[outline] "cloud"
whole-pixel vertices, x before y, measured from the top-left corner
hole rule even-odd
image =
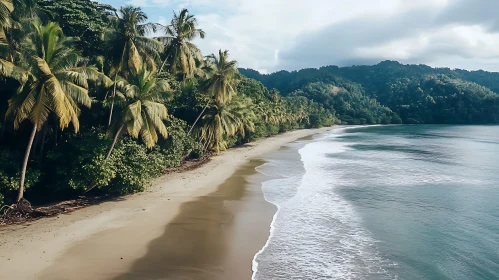
[[[297,38],[296,43],[282,53],[282,58],[287,68],[319,67],[325,64],[335,64],[344,65],[349,64],[352,60],[361,62],[362,60],[371,61],[386,59],[396,59],[401,60],[409,58],[411,53],[418,46],[410,43],[422,37],[425,32],[429,32],[435,28],[431,25],[436,13],[429,12],[427,8],[419,8],[388,17],[382,16],[372,16],[353,19],[333,24],[312,32],[300,34]]]
[[[198,18],[201,28],[207,32],[207,39],[195,41],[205,54],[217,52],[220,48],[229,49],[231,56],[239,62],[239,66],[252,68],[265,72],[270,72],[284,69],[291,70],[329,65],[373,64],[385,59],[398,60],[405,63],[425,63],[434,66],[445,66],[476,69],[499,70],[499,36],[499,19],[495,14],[499,9],[499,0],[382,0],[378,1],[366,0],[271,0],[131,0],[127,2],[144,7],[151,20],[169,22],[173,10],[186,7]],[[106,0],[113,2],[126,0]]]
[[[450,3],[446,9],[443,9],[439,16],[438,23],[451,23],[465,25],[481,25],[489,31],[495,32],[499,31],[499,19],[497,16],[497,12],[499,9],[499,1],[495,0],[455,0]]]
[[[371,64],[385,59],[396,60],[406,63],[425,63],[434,66],[445,66],[478,69],[499,70],[498,64],[499,60],[499,37],[497,33],[497,21],[493,14],[485,10],[492,8],[499,7],[499,1],[475,1],[455,0],[440,4],[432,10],[427,7],[413,8],[389,17],[370,17],[356,18],[339,23],[332,24],[308,34],[302,34],[290,48],[282,52],[282,68],[294,69],[308,67],[317,67],[328,64],[344,65],[359,64]]]
[[[206,16],[202,15],[198,16],[202,28],[206,30],[208,35],[206,40],[197,42],[202,50],[215,51],[215,47],[228,48],[238,61],[240,66],[252,68],[265,72],[279,70],[282,66],[280,52],[299,40],[298,34],[312,32],[325,26],[368,14],[384,14],[394,12],[389,7],[399,4],[400,0],[389,0],[380,5],[369,0],[354,1],[328,0],[295,1],[281,0],[270,1],[260,0],[247,1],[240,0],[231,2],[236,3],[230,13],[222,13],[212,9],[212,14]],[[222,7],[224,2],[211,1],[214,7]],[[358,9],[359,3],[362,4],[363,9]],[[196,4],[196,0],[193,0],[193,8]],[[275,56],[278,49],[279,56]],[[212,40],[217,43],[210,42]]]

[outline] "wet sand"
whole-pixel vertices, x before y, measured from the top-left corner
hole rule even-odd
[[[251,279],[252,271],[251,266],[253,257],[264,245],[268,237],[270,224],[276,208],[264,200],[261,188],[261,181],[264,176],[256,173],[255,167],[264,163],[258,160],[254,160],[240,168],[213,193],[182,205],[179,215],[166,227],[162,236],[152,241],[148,246],[148,251],[146,255],[134,263],[130,271],[113,279],[120,280],[145,279],[195,279],[218,280]]]
[[[211,162],[195,170],[167,175],[155,181],[153,186],[143,193],[89,207],[67,215],[41,220],[28,224],[0,228],[0,279],[175,279],[251,279],[251,262],[254,255],[264,245],[269,233],[269,227],[275,208],[264,200],[260,184],[263,175],[257,174],[254,168],[263,162],[255,160],[265,154],[278,149],[283,145],[301,138],[326,131],[332,128],[313,130],[300,130],[255,142],[237,149],[233,149],[213,158]]]

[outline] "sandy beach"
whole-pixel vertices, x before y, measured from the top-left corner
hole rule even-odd
[[[222,153],[200,168],[185,172],[166,175],[156,180],[146,192],[93,206],[69,214],[21,225],[0,227],[0,279],[242,279],[251,279],[251,261],[254,255],[265,243],[275,207],[265,201],[258,185],[264,178],[254,170],[261,163],[259,157],[297,139],[326,131],[332,128],[298,130],[256,142]]]

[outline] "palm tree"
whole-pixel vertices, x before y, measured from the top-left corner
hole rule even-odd
[[[14,9],[12,0],[0,0],[0,29],[2,29],[10,24],[10,15],[13,10]],[[0,33],[4,31],[2,30],[0,30]]]
[[[226,137],[233,136],[239,133],[244,137],[246,131],[254,131],[254,124],[255,114],[251,109],[252,101],[248,98],[239,96],[225,103],[218,103],[211,107],[203,117],[203,125],[201,128],[201,142],[203,140],[205,149],[212,149],[217,153],[227,149],[227,141]]]
[[[193,124],[189,132],[190,133],[206,110],[211,103],[215,102],[217,106],[222,105],[231,99],[236,93],[235,89],[236,87],[238,75],[237,65],[237,61],[228,59],[228,50],[223,51],[219,49],[219,54],[218,58],[213,54],[207,56],[206,66],[204,67],[207,77],[202,86],[205,88],[210,99],[204,107],[202,111]]]
[[[5,39],[6,41],[6,37],[5,33],[4,28],[9,26],[10,25],[11,17],[11,11],[12,13],[14,7],[13,6],[12,0],[0,0],[0,47],[4,47],[6,44]]]
[[[263,101],[259,101],[259,102],[254,104],[254,111],[257,111],[261,119],[264,123],[274,124],[279,124],[279,119],[275,111],[274,107],[271,103]]]
[[[5,44],[6,36],[5,32],[12,32],[12,30],[22,30],[24,26],[28,21],[32,20],[36,17],[40,18],[44,18],[45,14],[43,10],[38,6],[38,0],[0,0],[0,44]],[[18,39],[20,38],[16,38],[17,41],[22,41]],[[14,42],[8,42],[12,44]]]
[[[125,6],[120,8],[119,13],[116,13],[115,29],[107,33],[108,39],[112,44],[112,55],[114,58],[114,79],[115,85],[113,90],[112,101],[108,124],[111,125],[114,106],[114,101],[116,94],[116,83],[120,73],[126,77],[126,73],[132,68],[137,69],[141,68],[142,61],[145,61],[151,68],[155,67],[155,61],[159,59],[159,54],[163,49],[163,45],[155,39],[147,37],[148,34],[156,31],[157,25],[152,23],[146,23],[148,17],[140,8],[131,6]]]
[[[159,71],[161,73],[166,63],[171,64],[171,70],[173,74],[180,73],[185,77],[189,77],[193,75],[200,62],[202,62],[202,56],[201,52],[191,41],[199,37],[202,39],[206,36],[203,30],[197,28],[198,24],[197,19],[192,15],[190,15],[187,9],[182,9],[178,15],[174,11],[174,16],[170,24],[164,28],[165,36],[156,38],[161,42],[164,43],[166,47],[165,52],[165,58]]]
[[[214,97],[217,103],[224,103],[230,100],[236,92],[235,90],[239,73],[237,69],[237,61],[228,59],[228,50],[219,50],[219,54],[218,57],[214,54],[207,56],[208,65],[204,68],[208,78],[207,79],[205,85],[209,94]]]
[[[134,138],[141,138],[148,148],[152,148],[158,141],[158,132],[165,139],[168,135],[167,129],[163,121],[168,118],[168,112],[165,105],[163,104],[166,100],[166,95],[171,91],[167,81],[156,77],[156,72],[147,70],[146,64],[137,71],[132,71],[127,81],[123,80],[118,82],[118,94],[124,101],[125,105],[121,113],[120,118],[117,118],[111,129],[114,134],[114,138],[105,160],[108,160],[116,143],[124,130]]]
[[[32,25],[32,31],[27,37],[24,43],[24,59],[21,65],[16,66],[10,62],[0,61],[0,69],[4,69],[12,77],[17,77],[22,84],[17,93],[9,101],[9,107],[5,117],[14,117],[14,128],[18,129],[23,121],[27,119],[33,124],[33,128],[28,143],[23,161],[17,201],[23,200],[25,175],[31,149],[36,132],[40,130],[51,114],[55,114],[58,120],[60,129],[68,128],[69,124],[73,125],[75,132],[79,131],[79,123],[78,119],[80,112],[78,103],[90,108],[92,100],[88,95],[88,80],[102,77],[95,68],[79,66],[80,58],[69,45],[75,40],[63,36],[62,29],[55,23],[50,23],[44,26],[39,22],[35,21]]]

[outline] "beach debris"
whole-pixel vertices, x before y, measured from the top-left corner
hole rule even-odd
[[[0,225],[17,224],[37,220],[46,217],[54,217],[60,214],[67,214],[79,209],[92,205],[98,204],[111,198],[108,196],[95,196],[81,197],[81,196],[77,199],[64,201],[57,203],[34,208],[28,201],[24,199],[19,203],[11,205],[6,205],[0,208]]]

